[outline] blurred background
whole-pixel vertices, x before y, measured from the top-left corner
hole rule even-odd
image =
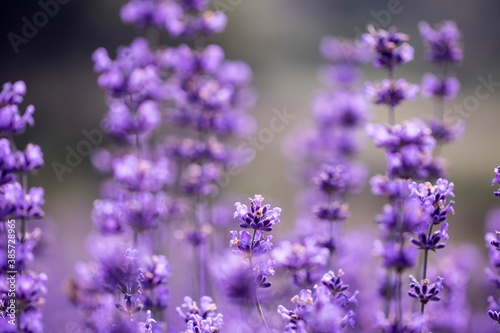
[[[319,66],[324,63],[318,51],[319,41],[324,34],[355,38],[370,24],[384,28],[394,25],[401,31],[410,35],[410,43],[415,49],[415,60],[397,71],[395,75],[419,84],[424,72],[436,70],[423,57],[423,46],[417,30],[418,22],[424,20],[432,24],[445,20],[454,20],[463,34],[465,59],[462,65],[452,69],[463,86],[454,103],[461,104],[481,85],[480,77],[500,82],[500,39],[499,2],[494,0],[474,1],[360,1],[243,0],[218,0],[219,7],[228,15],[229,21],[226,31],[210,41],[222,45],[228,59],[248,61],[254,72],[254,85],[259,93],[259,99],[253,113],[260,128],[268,125],[273,109],[286,110],[296,116],[284,132],[275,135],[274,140],[261,151],[245,171],[232,178],[227,191],[236,195],[239,201],[258,192],[283,208],[283,229],[291,228],[295,218],[294,202],[297,189],[288,179],[288,163],[282,153],[283,138],[296,126],[310,121],[310,98],[321,86],[316,74]],[[67,147],[75,149],[84,136],[82,131],[97,129],[106,108],[103,92],[97,85],[90,54],[99,47],[105,47],[113,57],[118,46],[128,44],[140,33],[130,26],[120,23],[119,10],[126,0],[86,1],[64,0],[54,16],[15,49],[8,37],[10,32],[21,36],[25,18],[31,22],[41,8],[36,0],[3,0],[0,15],[0,82],[24,80],[29,88],[24,102],[35,106],[35,126],[18,139],[21,147],[28,142],[39,143],[45,155],[45,166],[36,177],[30,177],[30,184],[44,187],[46,191],[46,223],[52,231],[45,262],[39,263],[40,269],[58,267],[57,274],[48,272],[51,292],[45,312],[58,315],[45,315],[49,332],[62,332],[61,321],[73,315],[67,302],[62,300],[62,285],[72,273],[75,261],[87,259],[85,238],[92,226],[90,215],[93,200],[98,198],[98,185],[101,178],[92,168],[88,157],[83,157],[81,164],[62,176],[62,181],[58,181],[52,165],[55,161],[66,165]],[[500,135],[498,129],[500,122],[500,83],[486,100],[479,101],[478,107],[466,114],[467,128],[464,137],[457,142],[444,148],[442,155],[449,159],[449,179],[455,183],[455,215],[450,220],[450,238],[454,243],[473,242],[483,247],[485,216],[491,208],[500,207],[500,202],[492,194],[495,188],[490,186],[494,168],[500,164]],[[346,228],[362,225],[373,225],[373,216],[381,211],[382,200],[373,197],[366,186],[364,192],[351,200],[352,218],[346,223]],[[432,103],[419,100],[414,103],[407,102],[397,110],[397,123],[407,118],[432,114]],[[386,164],[383,153],[368,142],[360,158],[370,166],[370,176],[383,171]],[[385,74],[366,66],[366,80],[381,80]],[[387,115],[385,110],[373,107],[374,122],[385,122]],[[160,36],[162,44],[175,45],[180,41],[171,41],[166,34]],[[391,3],[397,3],[397,11],[389,12]]]

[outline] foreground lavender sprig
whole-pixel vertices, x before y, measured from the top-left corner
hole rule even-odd
[[[267,276],[275,274],[274,267],[277,263],[273,260],[262,260],[257,264],[254,263],[254,258],[267,254],[273,246],[271,235],[264,237],[264,232],[272,231],[272,226],[279,222],[279,216],[281,213],[281,208],[277,207],[271,209],[269,205],[262,205],[264,198],[260,195],[255,195],[253,199],[250,199],[250,209],[239,202],[235,203],[235,207],[234,218],[241,219],[240,227],[245,228],[249,228],[253,230],[252,236],[246,231],[240,231],[239,236],[236,231],[231,231],[231,237],[230,246],[237,246],[235,253],[248,260],[250,267],[254,274],[257,288],[270,288],[271,282],[267,281]],[[268,332],[270,331],[257,295],[255,294],[254,298],[258,312],[264,323]]]
[[[295,309],[291,310],[280,304],[277,310],[286,326],[286,332],[341,332],[348,326],[354,327],[355,322],[354,318],[355,314],[353,310],[349,308],[357,304],[357,291],[352,294],[349,291],[349,285],[343,283],[342,278],[344,274],[340,269],[337,275],[332,271],[325,273],[321,279],[321,283],[314,286],[314,292],[309,289],[304,289],[300,291],[299,295],[294,296],[290,301],[295,304]]]
[[[183,333],[213,333],[221,331],[223,324],[223,316],[221,313],[217,313],[217,307],[210,296],[203,296],[200,300],[199,305],[189,297],[185,297],[182,306],[176,308],[177,313],[180,318],[186,322],[186,329]]]

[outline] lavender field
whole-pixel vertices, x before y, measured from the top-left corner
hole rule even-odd
[[[0,103],[0,332],[90,333],[97,332],[275,333],[382,332],[499,332],[500,324],[500,158],[497,154],[500,93],[497,2],[445,2],[390,0],[365,3],[240,0],[115,0],[97,3],[66,0],[10,1],[3,3]]]

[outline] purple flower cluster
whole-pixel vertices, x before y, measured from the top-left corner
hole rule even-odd
[[[486,268],[485,272],[489,280],[496,288],[500,288],[500,241],[498,240],[498,236],[499,232],[496,230],[494,234],[490,232],[485,235],[486,245],[489,250],[489,255],[490,267]],[[500,307],[496,301],[494,300],[493,296],[489,296],[488,300],[490,305],[489,306],[488,314],[492,320],[496,321],[500,324],[499,318],[500,312]]]
[[[408,292],[409,296],[419,299],[422,304],[426,304],[430,301],[439,301],[440,299],[438,295],[441,290],[442,292],[443,286],[443,278],[439,277],[437,278],[435,283],[429,284],[429,280],[424,280],[420,283],[410,274],[410,286],[411,290]]]
[[[460,33],[454,21],[446,21],[441,23],[434,29],[426,22],[420,22],[419,27],[420,33],[427,47],[426,56],[428,61],[436,63],[442,63],[446,62],[453,63],[458,63],[462,61],[463,57],[463,53],[460,38]]]
[[[392,72],[397,65],[401,65],[412,61],[414,56],[414,49],[407,42],[409,39],[408,35],[398,32],[394,27],[387,31],[381,29],[377,31],[373,26],[369,26],[368,29],[369,33],[362,35],[363,39],[371,48],[374,51],[375,55],[373,62],[374,67],[379,68],[385,68]]]
[[[284,268],[289,271],[292,277],[292,282],[298,287],[305,288],[312,287],[320,278],[319,273],[325,270],[329,255],[328,249],[321,245],[315,237],[306,237],[302,243],[294,243],[287,241],[280,242],[278,246],[271,253],[273,258],[278,266]]]
[[[355,323],[354,319],[355,315],[354,311],[350,309],[353,305],[357,305],[357,291],[351,294],[349,291],[349,285],[344,284],[342,280],[343,271],[339,270],[337,277],[333,271],[326,272],[321,279],[321,283],[315,286],[313,292],[309,289],[304,289],[300,291],[299,295],[294,296],[291,301],[295,304],[295,308],[291,310],[280,304],[278,310],[283,322],[287,324],[284,332],[339,332],[348,326],[354,327]]]
[[[269,205],[261,205],[264,198],[260,195],[256,195],[251,200],[250,210],[244,205],[239,202],[235,202],[235,207],[234,218],[241,219],[240,227],[253,229],[252,235],[243,229],[239,234],[235,231],[231,231],[231,237],[230,246],[238,247],[234,252],[249,260],[250,267],[253,271],[256,277],[257,287],[264,288],[270,287],[271,283],[267,281],[267,276],[275,274],[274,267],[277,261],[271,260],[262,260],[254,266],[253,259],[263,255],[269,253],[273,246],[272,239],[272,235],[264,237],[264,233],[272,231],[272,226],[280,221],[279,216],[281,213],[281,208],[277,207],[271,209]]]
[[[122,7],[121,12],[121,17],[124,23],[131,23],[138,27],[143,29],[148,28],[164,29],[168,31],[171,36],[178,36],[189,39],[199,36],[209,37],[214,34],[222,32],[226,25],[227,21],[227,17],[221,12],[213,12],[208,10],[209,1],[204,0],[133,0]]]
[[[490,267],[486,268],[485,271],[489,281],[497,288],[500,288],[500,241],[498,236],[500,232],[495,230],[495,233],[490,232],[486,233],[485,238],[486,242],[486,246],[489,250],[489,255]],[[489,302],[489,307],[488,314],[490,318],[500,324],[500,307],[496,301],[494,300],[493,296],[489,296],[488,300]],[[499,181],[500,177],[499,168],[494,168],[495,177],[492,181],[492,186],[496,183],[500,183]],[[494,194],[498,198],[500,195],[499,191],[495,191]]]
[[[212,333],[221,331],[223,324],[223,316],[221,313],[217,313],[217,307],[210,296],[203,296],[200,300],[199,306],[189,297],[185,297],[182,306],[175,308],[180,318],[184,320],[186,323],[187,330],[182,331],[186,333]]]
[[[495,178],[492,181],[492,187],[496,183],[500,184],[500,167],[498,167],[494,169],[495,174]],[[500,197],[500,189],[499,191],[495,191],[494,194],[495,196]]]
[[[2,271],[0,278],[0,302],[4,305],[1,310],[0,330],[7,332],[17,331],[30,332],[43,332],[43,318],[41,310],[44,303],[44,296],[47,292],[46,284],[47,278],[45,274],[32,271],[29,264],[34,261],[34,251],[40,241],[42,231],[37,227],[28,232],[27,224],[31,220],[43,218],[44,214],[42,207],[44,203],[44,189],[39,187],[28,188],[28,175],[35,172],[44,165],[43,154],[39,146],[29,143],[24,150],[18,150],[15,143],[15,136],[23,133],[27,125],[33,126],[34,122],[33,116],[34,108],[31,104],[21,116],[20,106],[26,93],[26,84],[22,81],[18,81],[13,84],[9,82],[4,84],[0,96],[0,154],[0,217],[2,224],[0,231],[0,236],[4,241],[0,243],[0,267]]]
[[[419,89],[418,85],[409,83],[403,79],[395,80],[389,78],[378,83],[373,84],[369,82],[366,83],[364,89],[368,98],[374,98],[375,103],[387,105],[392,108],[397,107],[403,100],[415,100]]]
[[[438,167],[434,163],[432,151],[436,144],[436,141],[432,135],[431,130],[427,127],[425,123],[417,119],[415,119],[390,127],[380,124],[376,125],[370,124],[366,127],[366,131],[369,137],[373,139],[377,147],[386,149],[387,175],[391,178],[411,178],[420,179],[428,177],[431,174],[429,170]]]
[[[250,211],[247,206],[242,204],[239,202],[235,203],[235,208],[236,210],[233,217],[242,220],[240,224],[240,228],[249,228],[254,230],[254,232],[258,230],[268,232],[272,231],[272,226],[280,221],[279,216],[281,213],[281,208],[277,207],[270,209],[270,205],[262,205],[263,197],[260,195],[255,195],[254,199],[251,199]]]

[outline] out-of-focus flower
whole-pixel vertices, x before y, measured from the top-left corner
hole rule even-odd
[[[436,97],[443,98],[447,100],[453,100],[458,92],[460,88],[460,84],[457,78],[451,77],[440,79],[432,74],[428,73],[423,76],[421,84],[421,91],[423,96],[427,98]]]
[[[376,55],[373,61],[373,65],[378,68],[386,68],[391,71],[398,65],[404,64],[413,60],[414,50],[407,42],[409,38],[408,35],[397,32],[395,26],[388,30],[379,29],[378,32],[371,24],[368,28],[368,33],[363,34],[363,39],[371,48],[376,54]]]
[[[447,62],[454,63],[462,62],[463,56],[462,48],[460,42],[460,33],[454,21],[445,21],[437,25],[434,30],[427,22],[421,21],[419,25],[420,34],[424,40],[425,45],[427,46],[426,55],[427,60],[436,63],[443,63]]]
[[[409,83],[403,79],[393,80],[395,79],[385,79],[378,83],[367,82],[364,87],[364,91],[368,98],[375,98],[375,104],[385,104],[392,108],[395,107],[405,100],[415,100],[419,89],[418,85]]]

